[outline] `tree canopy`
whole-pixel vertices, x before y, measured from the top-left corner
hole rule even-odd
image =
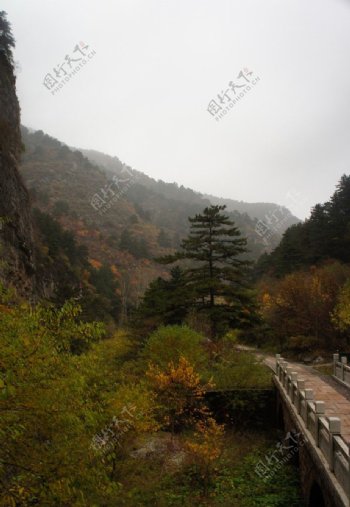
[[[277,276],[281,276],[299,269],[314,265],[326,260],[332,259],[347,263],[350,263],[350,176],[343,175],[340,180],[333,195],[327,203],[315,205],[311,212],[310,218],[299,224],[291,226],[285,233],[279,245],[270,255],[261,257],[257,265],[257,274],[267,273]]]

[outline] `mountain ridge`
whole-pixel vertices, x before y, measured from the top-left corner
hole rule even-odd
[[[175,186],[182,191],[192,195],[193,197],[197,196],[199,202],[208,201],[212,204],[226,205],[228,211],[237,211],[241,213],[247,213],[252,219],[263,220],[266,213],[272,212],[277,208],[282,208],[285,214],[290,217],[282,231],[283,232],[291,225],[295,224],[301,221],[298,217],[294,216],[286,206],[275,204],[277,203],[260,201],[258,202],[249,202],[236,199],[219,197],[197,191],[174,182],[165,182],[162,180],[151,177],[140,171],[133,169],[129,166],[125,167],[137,174],[145,186],[153,188],[155,185],[163,187],[162,191],[166,193],[166,187]],[[117,156],[112,156],[99,151],[90,149],[78,148],[89,160],[101,166],[102,165],[107,170],[111,172],[120,171],[125,166],[120,160]],[[180,192],[176,197],[181,200]]]

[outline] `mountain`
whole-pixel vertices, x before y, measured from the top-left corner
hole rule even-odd
[[[104,266],[109,268],[119,287],[118,293],[121,300],[122,312],[125,316],[155,277],[167,275],[168,269],[153,261],[154,257],[170,253],[179,246],[181,239],[188,233],[188,217],[199,213],[212,202],[199,193],[176,184],[157,181],[124,164],[117,158],[94,151],[71,148],[41,131],[33,132],[22,126],[23,142],[25,146],[20,169],[30,193],[34,207],[41,212],[54,218],[62,229],[70,232],[79,245],[86,248],[89,266],[99,270]],[[257,233],[257,219],[236,211],[230,211],[229,214],[248,241],[249,258],[255,260],[265,251],[277,245],[280,238],[279,233],[270,238],[269,243]],[[77,271],[85,272],[81,265]]]
[[[283,219],[278,230],[275,234],[274,243],[278,242],[287,228],[301,221],[284,206],[281,206],[274,203],[266,203],[262,202],[254,203],[222,198],[197,192],[174,183],[167,183],[161,180],[156,180],[148,176],[143,173],[129,168],[137,178],[138,182],[147,188],[170,199],[174,199],[178,201],[197,203],[204,207],[204,205],[211,204],[226,205],[227,211],[236,212],[242,215],[246,214],[253,220],[261,220],[269,223],[270,217],[278,210]],[[82,153],[91,161],[104,168],[111,173],[118,173],[123,169],[124,165],[117,157],[113,157],[94,150],[81,149]]]
[[[205,198],[209,199],[212,204],[225,205],[229,211],[235,210],[241,213],[246,213],[251,217],[264,221],[268,220],[268,217],[273,215],[278,208],[285,218],[279,232],[281,235],[291,226],[301,221],[289,211],[285,206],[281,206],[274,203],[267,203],[263,202],[251,203],[230,199],[217,197],[210,195],[204,195]]]

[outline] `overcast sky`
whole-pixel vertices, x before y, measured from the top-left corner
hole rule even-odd
[[[170,182],[174,181],[202,192],[247,201],[269,201],[285,204],[301,218],[307,216],[311,205],[328,199],[341,175],[350,171],[350,0],[146,0],[1,0],[1,8],[7,12],[17,43],[14,59],[19,63],[17,87],[22,113],[22,123],[34,129],[40,129],[70,145],[98,150],[116,156],[129,165],[155,178]],[[74,49],[81,41],[90,47],[83,50],[87,63],[55,94],[43,85],[44,77],[62,65],[66,57],[77,59],[83,55]],[[246,79],[260,78],[218,122],[206,109],[212,100],[225,108],[242,89],[230,89],[229,82],[239,85],[245,81],[237,76],[243,68],[251,72]],[[217,95],[229,90],[222,105]],[[62,69],[69,70],[67,60]]]

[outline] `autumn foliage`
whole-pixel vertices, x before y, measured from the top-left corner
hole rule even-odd
[[[161,417],[164,425],[171,429],[172,434],[177,430],[187,426],[193,425],[194,422],[207,416],[208,411],[204,403],[203,397],[206,390],[213,387],[211,383],[203,384],[199,375],[185,357],[181,356],[178,363],[170,362],[165,370],[161,370],[153,364],[149,365],[147,375],[157,395],[161,408]]]

